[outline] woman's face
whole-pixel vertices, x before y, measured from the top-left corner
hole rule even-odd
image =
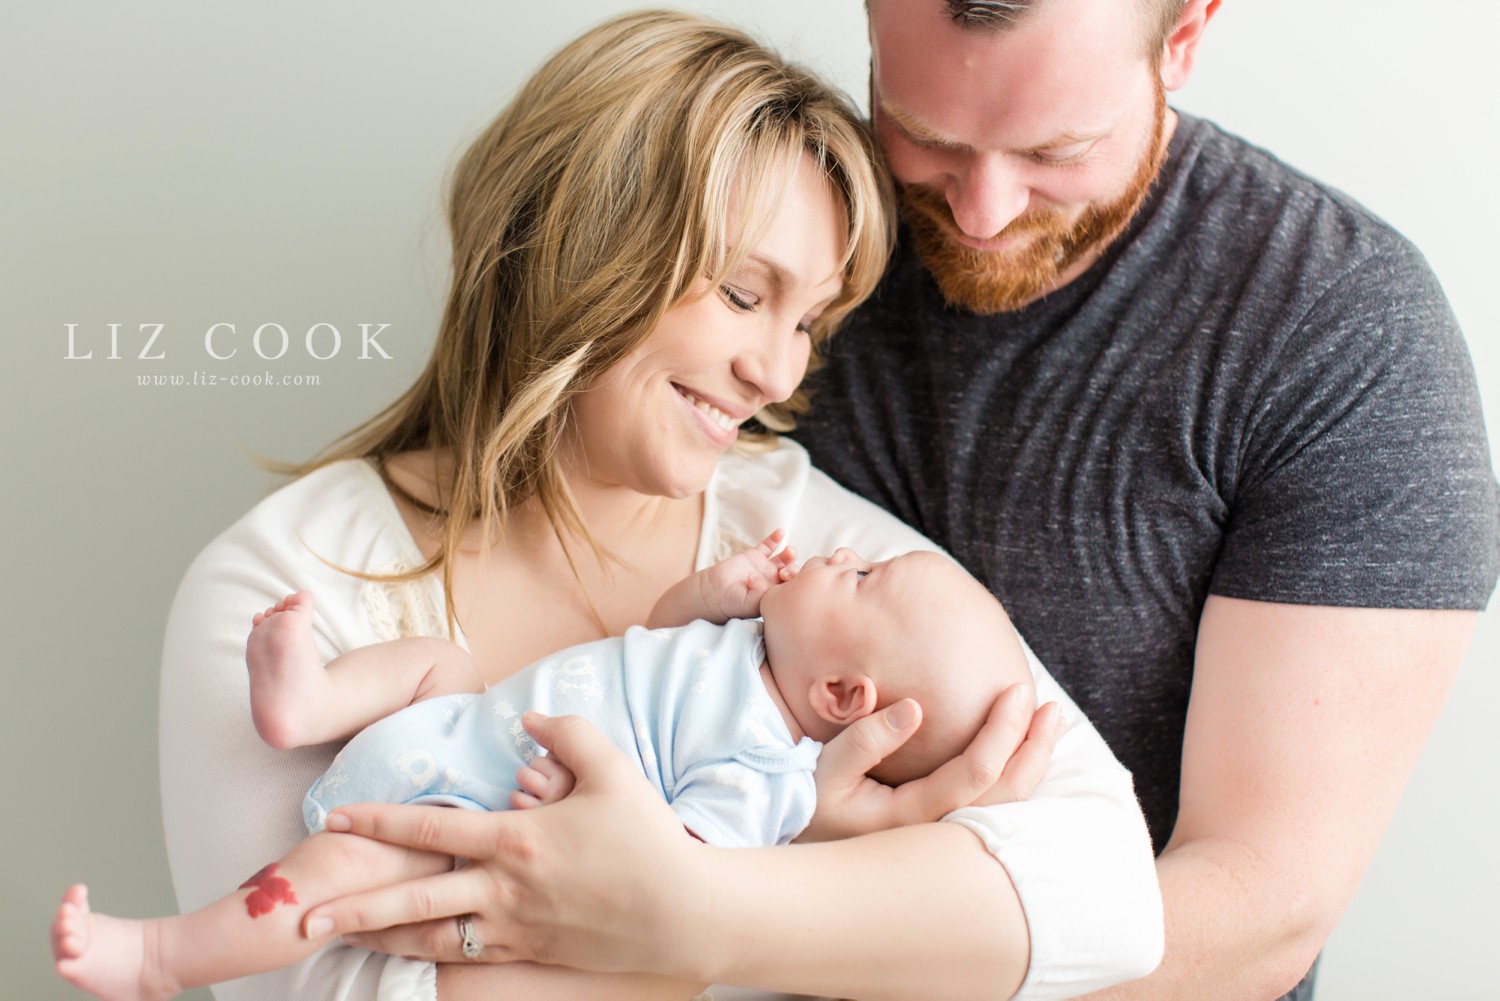
[[[844,213],[825,177],[804,156],[781,197],[770,202],[752,230],[753,243],[739,268],[715,289],[706,278],[666,314],[655,331],[574,401],[575,445],[570,473],[604,486],[624,486],[644,494],[680,498],[705,490],[720,454],[737,440],[739,425],[769,403],[787,400],[805,374],[811,350],[809,325],[837,295],[843,282],[839,269],[846,233]],[[729,243],[736,247],[740,234],[730,232]]]

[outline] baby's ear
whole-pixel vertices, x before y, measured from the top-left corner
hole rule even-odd
[[[874,681],[866,675],[827,676],[814,680],[809,691],[809,703],[814,712],[823,720],[838,727],[843,727],[874,712],[877,705],[877,693]]]

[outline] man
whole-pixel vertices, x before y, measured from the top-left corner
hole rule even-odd
[[[1370,861],[1500,569],[1500,508],[1467,350],[1437,283],[1414,248],[1355,204],[1209,124],[1169,110],[1164,93],[1184,84],[1218,0],[869,0],[873,126],[900,188],[904,222],[897,256],[881,290],[839,334],[797,435],[821,467],[945,545],[1001,599],[1035,650],[1132,770],[1155,838],[1167,923],[1166,957],[1155,975],[1108,993],[1113,998],[1311,997],[1314,960]]]

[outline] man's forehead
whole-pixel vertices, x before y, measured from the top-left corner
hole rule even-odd
[[[1135,17],[1135,4],[1111,0],[1104,6],[1114,14],[1090,25],[1070,24],[1058,15],[1070,4],[1095,4],[1098,0],[1046,0],[1049,5],[1015,26],[1001,31],[960,28],[951,21],[940,1],[887,0],[871,9],[872,81],[877,112],[889,112],[904,127],[919,126],[918,136],[982,147],[1025,147],[1053,142],[1059,135],[1094,135],[1115,128],[1135,91],[1147,92],[1140,82],[1149,67],[1135,46],[1121,38],[1117,26]]]
[[[1028,53],[1036,54],[1026,60],[1034,65],[1045,54],[1059,75],[1084,64],[1084,60],[1119,59],[1139,54],[1138,37],[1143,22],[1140,5],[1132,0],[1035,0],[1021,16],[982,26],[963,26],[952,17],[942,0],[884,0],[870,5],[868,12],[872,49],[885,52],[892,58],[926,60],[929,69],[954,62],[972,67],[998,60],[1013,61]]]

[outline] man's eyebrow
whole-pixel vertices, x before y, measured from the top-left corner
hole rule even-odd
[[[943,136],[918,121],[905,111],[881,101],[878,108],[904,131],[917,140],[955,149],[967,149],[967,145]],[[1042,143],[1027,147],[1006,151],[1020,155],[1033,155],[1067,147],[1096,141],[1109,133],[1108,128],[1089,131],[1079,131],[1067,130]]]
[[[1094,142],[1108,134],[1108,130],[1098,130],[1090,132],[1082,132],[1066,131],[1041,144],[1012,151],[1021,155],[1033,155],[1077,145]]]
[[[881,101],[878,109],[899,126],[904,132],[921,141],[959,149],[964,145],[938,133],[920,122],[901,109]]]

